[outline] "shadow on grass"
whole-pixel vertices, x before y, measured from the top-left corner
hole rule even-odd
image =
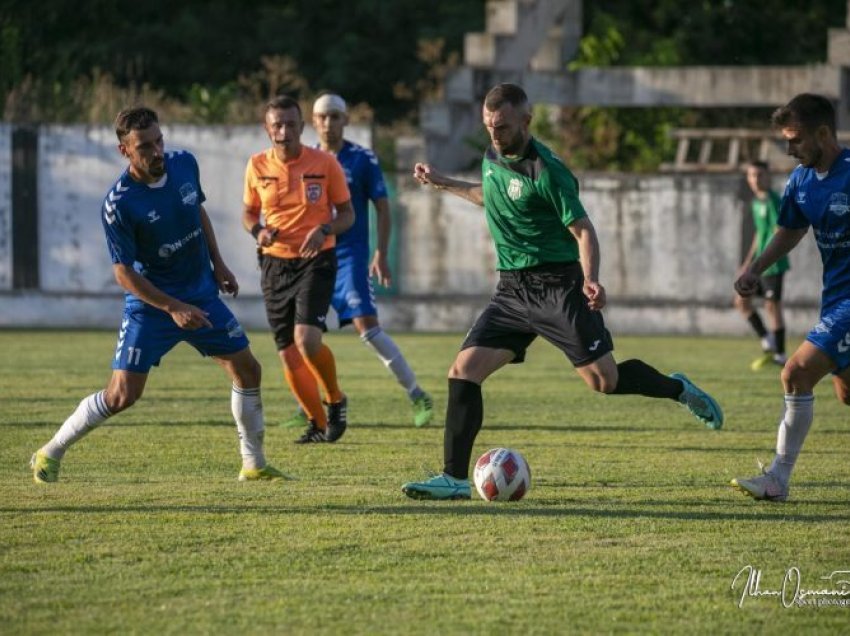
[[[566,505],[560,502],[552,507],[449,502],[407,502],[403,504],[379,506],[327,505],[307,506],[272,506],[166,505],[115,505],[23,507],[1,507],[0,513],[17,514],[51,514],[55,513],[124,515],[133,513],[142,515],[159,514],[217,515],[249,514],[276,515],[305,515],[314,514],[399,516],[420,515],[530,517],[580,517],[614,519],[659,519],[685,521],[779,521],[804,523],[843,522],[850,521],[850,514],[816,514],[795,512],[795,507],[802,507],[810,504],[779,504],[745,501],[734,503],[727,501],[718,502],[729,508],[741,508],[722,512],[701,510],[703,503],[682,505],[693,505],[695,509],[690,511],[662,511],[640,509],[641,505],[654,506],[673,505],[666,501],[652,501],[628,506],[607,504],[596,508]],[[828,502],[843,509],[850,507],[850,501]]]

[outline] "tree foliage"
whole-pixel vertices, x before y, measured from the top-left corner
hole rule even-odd
[[[235,123],[256,121],[258,105],[277,92],[287,92],[306,100],[325,88],[343,94],[351,104],[367,104],[378,124],[414,121],[420,99],[439,93],[445,72],[459,62],[464,33],[484,29],[485,0],[423,3],[417,0],[256,0],[242,4],[228,0],[151,0],[141,3],[124,0],[39,0],[0,0],[0,100],[6,120],[107,122],[122,104],[143,100],[165,110],[170,120]],[[846,0],[596,0],[584,3],[583,39],[572,68],[588,66],[727,64],[766,65],[820,63],[826,59],[827,29],[845,27]],[[560,147],[575,167],[639,170],[653,169],[672,152],[668,129],[679,126],[764,126],[765,109],[687,109],[565,108],[536,117],[536,132]]]
[[[353,103],[369,103],[379,121],[386,122],[409,115],[422,95],[435,87],[428,80],[435,65],[446,64],[460,51],[464,32],[483,29],[484,0],[468,0],[456,3],[424,3],[411,0],[341,2],[337,0],[258,0],[241,4],[227,0],[148,0],[142,3],[125,0],[88,0],[85,4],[68,0],[3,0],[0,15],[0,95],[6,102],[16,89],[19,102],[23,86],[42,116],[68,116],[56,101],[70,100],[74,85],[98,77],[119,89],[148,87],[184,104],[202,121],[215,121],[227,116],[226,100],[253,96],[258,84],[268,94],[271,86],[268,60],[295,60],[295,82],[275,87],[299,94],[330,88],[344,95]],[[422,44],[437,43],[437,59],[422,59]]]

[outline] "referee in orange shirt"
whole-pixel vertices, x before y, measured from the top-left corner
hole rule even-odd
[[[334,156],[301,144],[304,121],[298,101],[282,95],[266,105],[264,126],[272,145],[269,149],[250,158],[246,169],[243,200],[243,226],[253,235],[261,249],[262,288],[268,320],[273,332],[287,383],[309,418],[308,428],[296,443],[335,442],[344,434],[347,424],[347,399],[338,386],[334,356],[322,340],[326,317],[334,289],[336,273],[335,236],[347,230],[354,223],[354,212],[344,172]],[[323,408],[319,387],[323,390],[327,413]]]

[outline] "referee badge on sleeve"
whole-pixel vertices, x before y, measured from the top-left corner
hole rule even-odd
[[[322,194],[322,185],[319,183],[306,183],[306,195],[308,202],[314,204],[320,201]]]

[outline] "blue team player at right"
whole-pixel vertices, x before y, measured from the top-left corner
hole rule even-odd
[[[319,96],[313,106],[313,124],[319,136],[319,148],[335,155],[345,172],[355,212],[354,226],[337,237],[336,250],[338,262],[338,269],[332,305],[338,316],[341,327],[352,323],[364,344],[371,348],[405,390],[412,404],[415,427],[426,426],[433,418],[432,397],[419,386],[416,376],[397,345],[379,324],[371,276],[375,277],[382,286],[389,287],[392,281],[387,255],[391,226],[391,221],[387,190],[377,158],[372,151],[344,138],[344,129],[348,122],[347,103],[338,95],[327,93]],[[369,253],[369,200],[375,205],[377,225],[377,246],[370,264]],[[287,427],[301,427],[306,425],[306,416],[300,411],[282,424]]]
[[[735,282],[735,290],[744,298],[756,292],[762,272],[790,252],[800,241],[811,226],[823,263],[823,286],[819,321],[784,366],[781,376],[785,394],[785,410],[779,426],[775,456],[770,466],[755,477],[733,479],[731,485],[757,500],[784,501],[788,498],[791,474],[813,420],[814,387],[830,372],[836,396],[842,403],[850,405],[850,150],[839,146],[836,135],[836,118],[832,103],[823,96],[805,93],[799,95],[773,113],[772,122],[787,143],[787,153],[801,162],[790,175],[781,203],[777,230],[769,244]]]

